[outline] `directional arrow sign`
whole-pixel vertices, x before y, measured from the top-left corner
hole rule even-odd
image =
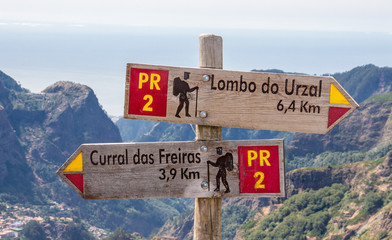
[[[134,64],[127,64],[125,97],[124,118],[206,125],[296,132],[315,133],[326,133],[330,130],[356,109],[358,105],[339,84],[333,77],[249,72],[243,72],[201,68],[187,68]]]
[[[255,140],[251,141],[214,141],[180,142],[121,144],[82,144],[57,172],[60,177],[85,199],[155,198],[182,198],[250,196],[260,197],[285,196],[285,186],[283,140]]]

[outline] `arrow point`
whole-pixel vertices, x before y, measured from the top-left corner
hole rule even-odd
[[[332,107],[331,107],[329,108],[328,123],[328,128],[343,116],[346,112],[350,110],[351,108]]]
[[[82,193],[84,192],[83,183],[83,174],[64,174],[65,177],[73,183],[75,187],[81,191]]]
[[[83,160],[82,155],[83,155],[81,151],[77,156],[64,170],[65,172],[68,171],[83,171]]]
[[[337,89],[333,83],[331,83],[330,90],[330,103],[333,104],[342,104],[351,105],[351,104],[343,94]]]

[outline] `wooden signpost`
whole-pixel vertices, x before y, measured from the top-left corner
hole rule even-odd
[[[207,141],[185,142],[142,143],[98,144],[83,144],[71,156],[58,171],[60,177],[85,199],[164,198],[191,198],[202,197],[207,198],[253,196],[276,197],[285,196],[284,159],[283,140],[253,140],[251,141]]]
[[[209,34],[200,36],[199,68],[189,68],[136,64],[127,64],[125,92],[124,118],[192,124],[196,124],[196,142],[186,142],[102,144],[82,144],[57,172],[60,177],[85,199],[156,198],[195,198],[194,240],[221,239],[221,197],[280,197],[285,196],[285,177],[283,140],[222,141],[222,126],[229,127],[312,133],[326,133],[359,107],[333,77],[232,71],[222,70],[222,37]]]
[[[221,240],[222,222],[222,198],[195,198],[194,219],[194,223],[193,240],[199,240],[208,239],[217,240]],[[223,69],[223,39],[219,36],[208,34],[204,34],[199,37],[199,67],[204,68],[208,68]],[[222,140],[222,127],[202,125],[196,125],[196,141]]]
[[[356,109],[358,105],[346,92],[333,77],[249,72],[243,72],[204,68],[189,68],[133,64],[127,64],[124,118],[204,125],[297,132],[325,134]]]

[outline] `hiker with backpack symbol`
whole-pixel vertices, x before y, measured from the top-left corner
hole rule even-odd
[[[189,113],[189,100],[187,94],[188,93],[192,92],[199,89],[198,85],[197,87],[190,88],[188,83],[180,79],[180,77],[176,77],[175,79],[174,77],[173,88],[173,95],[175,96],[179,96],[179,105],[176,112],[175,116],[179,118],[181,118],[179,114],[183,108],[185,103],[185,113],[186,117],[192,117]],[[184,72],[184,80],[190,79],[189,78],[189,72]]]
[[[225,187],[226,188],[225,193],[229,193],[230,191],[229,185],[226,179],[226,170],[231,171],[233,170],[233,155],[230,153],[226,153],[225,155],[218,157],[217,161],[215,163],[207,160],[207,164],[219,168],[218,172],[216,176],[216,187],[215,192],[219,192],[220,190],[220,180],[222,180],[222,182]],[[217,153],[218,155],[222,155],[222,147],[218,147],[217,149]]]

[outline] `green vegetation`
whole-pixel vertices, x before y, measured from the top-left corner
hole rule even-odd
[[[109,237],[104,238],[104,240],[141,240],[146,239],[141,236],[137,234],[131,234],[127,232],[123,229],[121,228],[117,228],[113,233],[108,236]]]
[[[384,215],[391,210],[392,194],[389,190],[385,192],[379,190],[380,184],[389,184],[392,178],[389,174],[386,178],[378,174],[381,165],[387,160],[385,156],[378,159],[356,164],[350,166],[332,167],[334,170],[345,172],[349,171],[356,172],[354,178],[357,179],[352,186],[340,184],[335,184],[315,190],[309,190],[290,197],[275,211],[259,221],[252,219],[244,223],[241,228],[244,232],[244,239],[307,239],[312,236],[319,240],[331,235],[335,237],[331,239],[340,239],[343,237],[342,233],[347,233],[348,226],[352,226],[360,223],[367,224],[368,219],[381,211],[386,211]],[[361,233],[362,237],[359,239],[382,239],[388,237],[388,232],[384,231],[377,233],[366,230]],[[307,169],[296,170],[300,174],[315,170]],[[392,155],[388,152],[389,159]]]
[[[361,161],[375,159],[380,158],[384,156],[391,150],[392,146],[392,142],[385,142],[378,145],[378,147],[373,149],[369,151],[357,151],[335,152],[324,152],[318,155],[314,154],[308,154],[304,156],[297,156],[293,155],[286,158],[286,171],[290,171],[298,168],[307,167],[317,167],[336,166],[340,165],[353,163]]]
[[[377,240],[385,239],[388,235],[388,231],[384,230],[382,231],[381,231],[377,237]]]
[[[372,64],[368,64],[363,66],[357,67],[349,71],[342,73],[337,73],[332,76],[346,89],[346,90],[357,102],[361,103],[375,93],[380,86],[383,87],[390,86],[392,83],[392,69],[387,67],[383,68],[379,68]]]
[[[80,224],[71,223],[67,225],[65,230],[63,234],[61,235],[61,239],[66,240],[76,240],[74,239],[83,240],[93,240],[95,239],[92,234],[87,231],[83,226],[84,225]]]
[[[373,191],[369,191],[364,198],[361,202],[362,202],[359,214],[355,217],[354,218],[347,221],[347,225],[352,225],[356,224],[361,221],[364,221],[371,214],[372,214],[383,205],[383,196]]]
[[[25,224],[21,233],[21,240],[44,240],[48,239],[46,234],[42,226],[36,221],[30,221],[26,224]]]
[[[227,240],[233,239],[236,233],[237,228],[246,221],[253,217],[256,211],[252,211],[248,206],[232,204],[223,209],[222,214],[222,239],[229,239]]]
[[[383,102],[392,101],[392,93],[386,93],[388,94],[376,95],[375,95],[366,100],[366,102]]]
[[[327,227],[331,217],[335,215],[340,206],[339,205],[348,189],[347,187],[341,184],[335,184],[330,187],[323,188],[316,191],[312,190],[291,197],[285,201],[282,207],[281,207],[275,212],[269,215],[259,222],[252,222],[245,224],[241,227],[245,232],[244,239],[306,239],[307,236],[321,238],[327,231]]]

